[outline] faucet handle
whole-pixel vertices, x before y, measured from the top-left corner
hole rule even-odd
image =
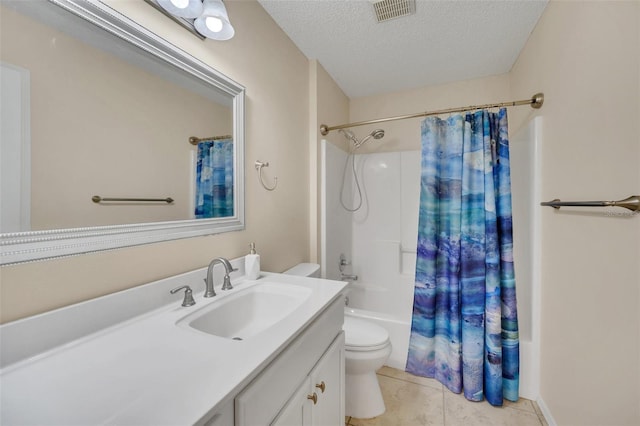
[[[351,265],[351,262],[347,260],[347,259],[344,253],[341,253],[339,259],[339,270],[341,273],[344,272],[345,266]]]
[[[229,290],[233,289],[233,286],[232,286],[229,274],[225,274],[223,279],[223,283],[222,290]]]
[[[191,288],[187,285],[186,285],[170,290],[170,294],[174,294],[179,291],[185,289],[184,298],[181,306],[186,307],[192,306],[196,303],[193,297]]]
[[[230,274],[233,272],[238,271],[238,268],[233,268],[233,267],[227,272],[226,272],[223,278],[223,283],[222,290],[229,290],[233,289],[233,287],[230,280]]]

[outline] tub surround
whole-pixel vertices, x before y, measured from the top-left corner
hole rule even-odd
[[[315,321],[333,303],[339,299],[347,283],[266,273],[257,280],[244,279],[241,258],[231,263],[241,269],[232,276],[233,291],[218,291],[218,296],[208,299],[203,298],[205,268],[4,325],[0,330],[2,341],[2,368],[0,375],[2,385],[1,424],[196,424],[215,418],[215,414],[228,407],[236,395]],[[177,322],[195,311],[265,282],[300,285],[311,290],[311,295],[284,320],[275,324],[266,331],[241,341],[218,337],[177,326]],[[194,289],[195,307],[181,307],[182,293],[171,295],[169,289],[188,284]],[[216,266],[214,279],[218,287],[221,283],[222,268]]]
[[[363,208],[350,214],[339,204],[343,173],[348,154],[332,144],[323,142],[322,175],[324,186],[321,205],[330,214],[325,214],[323,225],[324,229],[325,254],[323,260],[327,278],[336,280],[340,278],[339,262],[340,254],[344,253],[351,264],[343,272],[359,276],[357,281],[352,282],[348,291],[350,315],[373,322],[385,328],[389,333],[393,349],[385,365],[404,370],[407,358],[411,321],[416,254],[420,184],[420,151],[385,152],[355,155],[355,160],[364,196]],[[358,198],[351,172],[346,174],[345,191],[343,196],[348,205],[357,205],[357,200],[349,201],[349,197]],[[391,142],[383,139],[377,146],[381,148]]]

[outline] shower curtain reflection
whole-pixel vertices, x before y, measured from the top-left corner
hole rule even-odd
[[[198,144],[196,172],[195,218],[206,218],[229,217],[234,215],[233,186],[233,172],[234,156],[233,141],[230,139],[202,141]]]

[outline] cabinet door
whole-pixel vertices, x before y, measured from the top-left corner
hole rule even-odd
[[[312,424],[315,426],[335,426],[344,424],[345,415],[344,404],[345,399],[344,390],[345,371],[344,348],[344,332],[341,332],[316,365],[310,374],[311,384],[311,393],[315,392],[317,395],[317,403],[312,406]]]
[[[285,405],[271,425],[274,426],[311,426],[311,408],[312,400],[308,399],[311,383],[308,376],[297,389],[293,395]]]

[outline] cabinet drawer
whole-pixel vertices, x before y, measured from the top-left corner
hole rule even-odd
[[[235,398],[235,420],[237,426],[248,426],[269,425],[289,399],[335,338],[342,329],[344,314],[344,303],[342,298],[338,298],[285,349],[279,355],[266,369]]]

